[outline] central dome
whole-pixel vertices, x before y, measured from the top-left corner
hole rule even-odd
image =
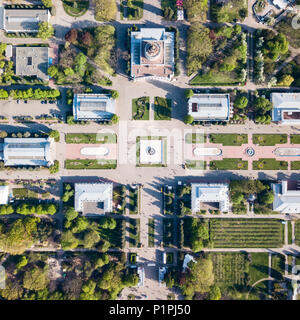
[[[159,43],[157,42],[147,42],[145,46],[145,56],[146,56],[148,60],[154,60],[160,55],[161,47]]]

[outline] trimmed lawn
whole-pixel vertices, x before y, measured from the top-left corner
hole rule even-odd
[[[132,115],[134,120],[149,120],[149,114],[150,102],[150,98],[148,97],[141,97],[132,100]]]
[[[69,159],[65,160],[65,168],[68,169],[116,169],[117,165],[117,160],[110,160],[90,159],[78,159],[80,160],[74,159]]]
[[[282,279],[285,272],[285,258],[283,255],[279,254],[272,254],[272,258],[271,263],[272,267],[271,272],[271,276],[278,280],[280,280]]]
[[[221,86],[232,85],[239,85],[240,83],[240,79],[235,71],[225,73],[217,70],[211,70],[207,73],[201,74],[196,75],[195,77],[190,80],[189,84],[192,85],[201,85],[217,85]]]
[[[252,139],[254,144],[256,144],[260,146],[274,146],[277,144],[283,144],[287,143],[287,134],[253,134]]]
[[[298,221],[295,221],[295,231],[294,229],[295,235],[295,242],[297,246],[300,246],[300,220],[296,220]]]
[[[174,219],[170,218],[163,218],[163,246],[166,247],[170,247],[174,246]]]
[[[134,219],[130,218],[129,221],[129,247],[136,247],[139,245],[140,241],[140,219]]]
[[[148,221],[148,246],[150,247],[154,247],[155,235],[155,219],[153,218],[149,218]]]
[[[286,161],[279,161],[275,159],[271,158],[261,158],[258,160],[253,161],[253,170],[287,170],[288,168],[288,162]]]
[[[67,144],[99,144],[103,143],[104,144],[106,143],[113,144],[117,143],[117,135],[113,133],[97,133],[99,134],[94,133],[90,133],[86,134],[82,133],[67,133],[65,136],[65,140]]]
[[[291,170],[300,170],[300,161],[292,161],[291,164]]]
[[[185,136],[185,143],[190,144],[196,144],[205,143],[207,139],[207,136],[203,133],[187,133]]]
[[[291,221],[286,222],[288,223],[288,244],[292,244],[292,225]]]
[[[63,0],[63,5],[65,12],[69,15],[73,17],[79,17],[85,14],[87,11],[89,7],[89,1],[69,1]],[[73,7],[76,2],[77,6]]]
[[[209,220],[210,224],[210,239],[213,243],[214,248],[281,248],[284,243],[284,226],[279,219],[253,219],[233,218],[221,219],[214,218]]]
[[[154,120],[171,120],[172,114],[172,100],[170,99],[159,97],[155,97],[154,100]]]
[[[300,135],[296,134],[291,134],[290,137],[291,144],[300,144]]]
[[[13,197],[17,199],[28,199],[32,198],[33,199],[37,199],[39,197],[39,193],[33,191],[26,188],[13,188]]]
[[[213,143],[217,144],[221,144],[225,146],[240,146],[243,144],[249,143],[248,142],[248,135],[246,134],[210,134],[209,139],[210,142]]]
[[[187,160],[185,161],[186,167],[186,168],[190,169],[199,170],[206,170],[206,161],[200,160]]]
[[[212,21],[221,23],[226,22],[235,22],[235,20],[238,20],[243,21],[247,15],[248,9],[248,1],[246,0],[230,0],[225,3],[226,4],[218,5],[216,0],[212,0],[210,5]]]
[[[269,257],[267,252],[262,252],[264,253],[250,253],[252,262],[251,261],[249,269],[250,281],[250,285],[252,285],[259,280],[268,277],[268,267]]]
[[[210,170],[248,170],[248,161],[245,161],[240,158],[226,158],[222,160],[218,160],[210,161]]]
[[[139,187],[136,187],[136,189],[134,189],[131,187],[129,187],[129,214],[139,214],[139,207],[140,195],[140,191]]]
[[[132,0],[130,8],[128,5],[127,10],[127,19],[130,20],[138,20],[142,19],[143,15],[143,0]]]

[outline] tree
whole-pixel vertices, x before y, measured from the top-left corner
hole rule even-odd
[[[289,87],[293,83],[295,79],[290,75],[288,74],[286,74],[282,76],[277,83],[280,86],[285,86]]]
[[[98,232],[93,230],[89,230],[84,236],[82,244],[83,244],[84,248],[90,248],[94,247],[94,245],[100,241],[100,237]]]
[[[187,124],[192,124],[194,121],[194,117],[188,114],[186,115],[185,115],[184,119],[184,123]]]
[[[114,20],[116,16],[117,12],[117,8],[116,1],[114,0],[94,0],[95,6],[95,19],[99,21],[107,21]]]
[[[69,30],[65,35],[65,40],[73,44],[74,43],[77,41],[78,37],[78,33],[77,29],[72,28],[72,29]]]
[[[118,91],[114,90],[111,90],[111,97],[116,100],[117,99],[119,98],[119,95]]]
[[[19,261],[16,265],[16,267],[18,270],[22,268],[28,264],[28,260],[27,260],[26,256],[22,256]]]
[[[259,97],[255,99],[253,104],[255,109],[255,110],[259,112],[259,114],[263,115],[267,112],[271,110],[273,107],[272,103],[267,99],[262,97]]]
[[[78,215],[78,212],[76,211],[75,210],[73,207],[69,207],[66,212],[65,214],[65,218],[69,221],[76,219]]]
[[[73,249],[77,247],[79,243],[78,239],[76,238],[70,230],[66,230],[68,231],[62,233],[61,241],[61,245],[63,249],[64,250],[68,250]]]
[[[191,89],[186,89],[185,92],[185,96],[188,100],[189,99],[194,95],[194,91]]]
[[[231,196],[231,198],[232,202],[236,204],[239,204],[243,202],[244,201],[244,197],[242,193],[238,192],[237,192],[235,193]]]
[[[58,130],[51,130],[49,134],[49,138],[50,137],[54,138],[55,142],[59,142],[60,139],[60,135]]]
[[[0,131],[0,138],[6,138],[7,136],[7,132],[5,131]]]
[[[8,99],[9,95],[9,93],[4,89],[0,89],[0,99]]]
[[[49,282],[49,279],[46,273],[43,269],[38,267],[34,267],[33,269],[30,269],[25,272],[23,280],[23,285],[25,289],[27,289],[35,291],[42,290],[46,288]]]
[[[39,25],[39,29],[37,34],[37,38],[41,38],[42,40],[46,40],[54,35],[54,29],[50,23],[46,22],[41,22]]]
[[[260,194],[259,195],[259,202],[263,204],[272,204],[274,200],[274,193],[271,191],[266,190]]]
[[[241,96],[237,98],[234,103],[234,107],[238,108],[239,109],[245,109],[247,107],[248,103],[248,99],[244,96]]]
[[[43,5],[48,8],[51,8],[53,4],[52,5],[52,0],[42,0]]]
[[[81,41],[84,45],[89,46],[91,46],[93,39],[93,38],[90,32],[86,31],[84,31],[81,36]]]
[[[204,293],[208,292],[210,288],[214,282],[213,265],[211,260],[206,258],[200,258],[195,262],[191,261],[189,264],[189,271],[186,275],[186,279],[184,284],[180,286],[184,295],[187,296],[192,297],[195,292]]]
[[[114,114],[111,119],[111,121],[113,124],[117,124],[119,121],[119,117],[115,114]]]
[[[221,296],[221,292],[219,287],[217,285],[213,285],[210,289],[209,294],[209,300],[220,300]]]

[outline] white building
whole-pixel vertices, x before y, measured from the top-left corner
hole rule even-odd
[[[274,193],[273,210],[282,213],[290,213],[288,214],[296,213],[300,213],[300,181],[285,181],[285,180],[280,183],[276,183],[272,184],[272,189]]]
[[[3,150],[0,154],[0,159],[4,161],[4,166],[50,166],[54,164],[53,157],[54,139],[50,137],[47,138],[5,138],[3,145],[2,143]]]
[[[300,93],[277,93],[273,92],[271,95],[271,101],[273,105],[272,116],[272,121],[282,124],[293,125],[300,124]]]
[[[192,116],[196,121],[229,121],[231,115],[230,100],[229,94],[194,94],[188,101],[188,114]]]
[[[274,0],[272,1],[274,5],[275,6],[276,6],[280,9],[284,9],[289,5],[290,1],[286,0]]]
[[[183,267],[183,272],[185,272],[188,267],[188,265],[192,260],[195,264],[196,261],[192,255],[186,254],[184,258],[183,264],[182,269]]]
[[[7,186],[0,186],[0,205],[3,205],[8,204],[8,199],[9,187]]]
[[[113,204],[113,183],[75,183],[75,202],[74,206],[76,211],[85,213],[83,207],[89,203],[99,204],[101,209],[99,213],[103,213],[112,212]],[[98,214],[95,211],[94,214]]]
[[[199,212],[201,209],[203,203],[219,203],[219,210],[223,212],[229,212],[229,185],[224,183],[225,184],[215,183],[193,183],[192,185],[191,204],[192,212]]]

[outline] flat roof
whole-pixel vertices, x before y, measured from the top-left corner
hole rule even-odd
[[[49,22],[50,14],[48,9],[4,9],[3,18],[3,28],[8,32],[38,32],[39,23],[44,22]]]
[[[276,211],[283,213],[300,213],[300,181],[295,181],[292,183],[288,181],[284,180],[280,183],[276,183],[272,184],[272,189],[274,193],[273,210]],[[293,185],[291,190],[291,185]]]
[[[199,212],[201,209],[201,203],[209,203],[218,202],[220,211],[224,212],[229,211],[229,185],[226,183],[192,183],[191,186],[192,186],[191,199],[192,205],[191,203],[192,212]]]
[[[115,101],[110,94],[75,94],[73,101],[73,114],[75,120],[108,120],[112,118],[113,114],[115,114]]]
[[[53,162],[51,154],[51,146],[54,138],[5,138],[3,146],[3,154],[4,166],[50,166]]]
[[[75,200],[74,206],[76,211],[83,212],[84,207],[84,203],[89,202],[103,202],[103,213],[112,212],[113,192],[113,183],[75,183]],[[97,212],[94,213],[97,214]]]
[[[188,101],[188,112],[195,120],[210,121],[228,121],[230,117],[230,99],[229,94],[194,94]]]
[[[6,186],[0,186],[0,205],[4,205],[8,203],[8,198],[9,188],[6,184]]]
[[[272,115],[272,121],[279,122],[283,124],[291,124],[300,122],[300,115],[299,117],[300,109],[300,93],[285,93],[273,92],[270,96],[270,100],[273,104]]]
[[[23,76],[35,76],[43,80],[49,80],[48,72],[49,60],[49,47],[37,47],[16,47],[16,75]]]

